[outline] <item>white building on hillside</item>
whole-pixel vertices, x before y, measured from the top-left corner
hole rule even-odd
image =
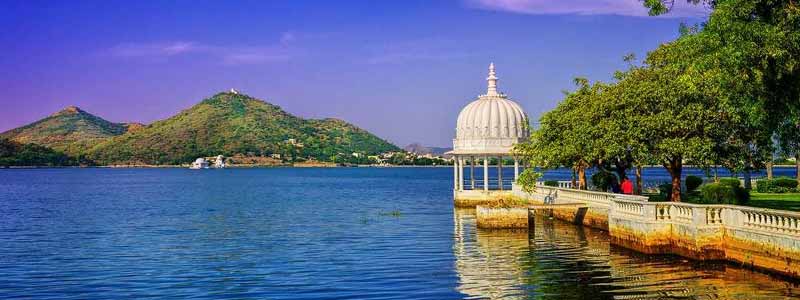
[[[214,163],[214,167],[217,168],[225,168],[226,166],[225,162],[224,161],[224,156],[222,155],[218,155],[215,159]]]
[[[202,158],[197,158],[192,164],[190,167],[190,169],[207,169],[209,166],[208,162],[204,158],[200,157]]]

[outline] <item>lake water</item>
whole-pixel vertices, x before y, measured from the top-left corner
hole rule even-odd
[[[186,170],[182,169],[50,169],[0,170],[0,298],[73,299],[177,298],[214,299],[654,299],[800,299],[800,284],[724,263],[698,263],[672,256],[646,256],[610,245],[606,233],[542,218],[537,220],[534,232],[476,230],[473,211],[452,208],[452,168],[361,168],[305,169],[279,168],[267,169]]]

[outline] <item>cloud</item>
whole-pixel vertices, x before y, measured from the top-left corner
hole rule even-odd
[[[289,31],[282,33],[280,40],[280,44],[283,45],[287,45],[295,41],[297,37],[296,36],[293,32]]]
[[[107,49],[106,53],[118,58],[135,59],[146,59],[162,61],[175,57],[186,55],[201,55],[226,65],[260,64],[286,61],[290,59],[294,49],[293,45],[297,38],[293,32],[284,32],[276,44],[251,47],[232,45],[221,46],[189,41],[155,42],[147,43],[123,43]]]
[[[648,10],[643,5],[641,0],[518,0],[465,0],[465,6],[478,9],[536,15],[610,15],[633,16],[648,16]],[[711,13],[709,9],[701,4],[696,5],[690,4],[685,0],[675,0],[672,11],[662,17],[704,17]]]
[[[373,54],[366,59],[367,64],[396,64],[421,61],[439,61],[466,58],[474,55],[463,51],[462,47],[458,47],[456,43],[444,39],[428,38],[396,42],[389,44],[384,44],[377,47],[370,47]]]
[[[137,57],[160,56],[172,56],[199,50],[200,48],[195,44],[191,42],[177,41],[176,42],[140,44],[134,43],[128,43],[115,46],[110,49],[110,53],[115,56],[122,57]]]
[[[240,52],[228,54],[223,57],[223,63],[227,65],[235,65],[258,64],[287,61],[291,58],[288,54],[284,54],[279,51],[256,51],[254,52]]]

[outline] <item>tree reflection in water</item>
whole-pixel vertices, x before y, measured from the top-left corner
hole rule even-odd
[[[459,291],[472,299],[800,299],[800,284],[723,262],[697,262],[670,255],[644,255],[611,245],[606,232],[583,227],[537,215],[534,230],[480,230],[475,227],[475,209],[454,209],[454,225],[456,267],[459,277]]]

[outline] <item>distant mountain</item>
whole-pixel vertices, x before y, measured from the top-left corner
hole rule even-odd
[[[32,143],[44,146],[73,155],[77,155],[87,150],[101,141],[125,133],[130,125],[111,122],[91,114],[74,106],[70,106],[41,120],[0,134],[0,138],[5,138],[17,143],[26,144]]]
[[[444,153],[452,150],[452,148],[446,147],[436,147],[424,146],[418,143],[413,143],[404,147],[403,149],[408,152],[415,153],[420,155],[424,155],[429,154],[439,156],[444,156]]]
[[[198,157],[241,154],[252,156],[268,156],[276,154],[283,158],[292,157],[330,161],[339,157],[351,158],[354,152],[370,155],[390,151],[399,151],[398,147],[366,131],[344,121],[336,119],[303,119],[287,113],[279,107],[245,95],[233,92],[215,95],[172,117],[103,141],[88,151],[88,157],[99,164],[176,164],[189,162]]]

